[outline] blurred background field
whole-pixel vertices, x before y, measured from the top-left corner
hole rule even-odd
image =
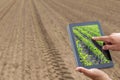
[[[75,71],[76,65],[72,50],[71,48],[69,39],[67,31],[67,26],[69,23],[73,23],[91,21],[100,21],[103,30],[106,35],[108,35],[114,32],[120,32],[120,0],[66,0],[0,0],[0,80],[90,80],[82,74],[79,73]],[[120,56],[120,52],[111,52],[113,60],[115,65],[113,68],[107,69],[101,69],[104,71],[114,80],[120,80],[120,62],[119,58]]]

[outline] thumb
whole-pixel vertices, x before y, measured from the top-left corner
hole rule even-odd
[[[100,75],[98,74],[94,71],[100,72],[96,69],[88,69],[81,67],[77,67],[76,70],[82,73],[88,77],[92,79],[94,79]]]
[[[88,69],[81,67],[77,67],[76,70],[80,72],[85,74],[86,75],[90,75],[91,73],[92,72]]]
[[[116,46],[114,45],[104,45],[103,48],[105,50],[115,50],[116,48]]]
[[[88,77],[94,80],[111,80],[108,76],[107,74],[102,71],[98,69],[92,68],[94,69],[88,69],[81,67],[77,67],[76,70],[82,73]]]

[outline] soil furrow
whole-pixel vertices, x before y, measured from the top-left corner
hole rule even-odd
[[[72,80],[74,79],[70,76],[68,75],[71,74],[67,71],[66,70],[67,68],[64,69],[65,66],[63,65],[65,65],[64,62],[60,56],[59,52],[58,51],[55,47],[54,44],[46,30],[41,20],[41,18],[39,14],[38,13],[36,6],[34,2],[31,3],[33,3],[33,7],[35,11],[36,19],[37,17],[38,25],[39,25],[41,34],[45,34],[42,36],[44,41],[45,41],[46,45],[45,43],[46,47],[46,51],[47,49],[49,50],[44,52],[44,56],[47,62],[49,61],[49,63],[50,61],[52,66],[50,67],[48,75],[50,75],[51,73],[54,74],[52,73],[56,74],[53,76],[51,75],[50,79],[52,80],[53,79],[56,77],[58,79],[72,79]],[[66,74],[66,76],[64,72],[68,72]],[[53,70],[54,70],[54,72],[50,72]],[[55,75],[57,74],[59,74],[59,75]],[[59,58],[59,63],[58,61]],[[45,54],[46,53],[48,54]],[[54,64],[56,65],[53,65]]]
[[[13,3],[8,5],[8,6],[4,8],[1,12],[4,12],[2,16],[0,16],[0,21],[4,18],[5,14],[6,16],[8,12],[9,12],[16,2],[17,1],[13,1]]]

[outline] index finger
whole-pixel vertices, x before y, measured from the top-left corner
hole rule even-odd
[[[99,37],[92,37],[93,40],[100,41],[109,42],[110,39],[109,36],[101,36]]]

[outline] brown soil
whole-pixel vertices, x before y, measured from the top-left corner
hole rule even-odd
[[[113,32],[120,32],[120,1],[118,0],[92,0],[94,1],[88,0],[0,0],[0,80],[90,80],[82,74],[79,73],[75,71],[76,65],[73,53],[70,46],[70,43],[67,31],[67,26],[70,22],[71,23],[90,21],[95,21],[97,20],[101,22],[103,30],[107,35]],[[120,62],[119,58],[120,56],[119,52],[111,52],[112,54],[113,60],[115,64],[114,68],[106,69],[102,70],[104,71],[114,80],[120,80]]]

